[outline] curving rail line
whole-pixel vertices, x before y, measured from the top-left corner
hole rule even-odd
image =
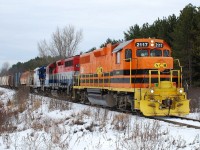
[[[165,122],[170,123],[176,125],[183,126],[187,126],[185,127],[191,128],[200,129],[200,120],[189,118],[185,117],[174,116],[170,117],[164,117],[166,118],[160,117],[147,117],[147,118],[156,120]]]

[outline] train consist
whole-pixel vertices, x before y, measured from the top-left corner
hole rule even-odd
[[[66,59],[59,60],[44,67],[37,68],[34,70],[7,76],[0,77],[0,85],[3,86],[17,87],[22,85],[25,86],[42,91],[48,91],[55,90],[64,92],[75,101],[79,101],[83,103],[88,103],[110,107],[114,107],[119,109],[126,110],[138,111],[147,116],[183,116],[189,113],[189,102],[182,86],[182,69],[179,62],[178,68],[173,67],[175,61],[171,56],[171,49],[165,41],[158,39],[147,38],[145,39],[135,39],[119,43],[113,45],[109,44],[105,47]]]

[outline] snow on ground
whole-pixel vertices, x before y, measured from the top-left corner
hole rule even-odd
[[[186,117],[194,119],[196,119],[200,120],[200,112],[196,112],[198,113],[191,113],[188,115]]]
[[[4,103],[4,107],[0,108],[1,111],[13,111],[15,115],[11,115],[1,126],[2,127],[6,126],[6,130],[0,132],[0,149],[23,150],[31,149],[32,150],[60,150],[64,149],[77,150],[118,150],[125,149],[129,150],[146,149],[180,149],[189,150],[193,149],[195,150],[200,149],[200,130],[191,128],[182,127],[160,121],[157,121],[137,116],[119,113],[100,108],[67,102],[61,101],[57,101],[54,99],[32,95],[31,94],[26,102],[26,109],[21,112],[21,107],[17,107],[15,92],[11,90],[0,88],[0,101]],[[187,115],[192,117],[199,116],[199,113],[198,113]],[[12,100],[12,105],[7,103]]]

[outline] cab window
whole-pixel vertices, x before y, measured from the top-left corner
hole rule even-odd
[[[137,50],[136,54],[138,58],[139,57],[147,57],[148,55],[148,50],[142,49],[141,50]]]
[[[162,55],[162,51],[161,50],[153,49],[154,50],[150,50],[150,56],[153,57],[161,57]]]
[[[131,60],[132,56],[132,50],[130,49],[126,49],[125,52],[125,61],[128,62]]]
[[[170,57],[170,51],[168,50],[164,50],[163,52],[163,56],[166,57]]]
[[[68,67],[73,66],[73,60],[69,60],[71,61],[66,61],[65,63],[65,67]]]

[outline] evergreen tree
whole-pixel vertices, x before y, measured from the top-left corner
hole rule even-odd
[[[196,13],[194,20],[195,18],[195,24],[194,37],[195,35],[194,39],[193,46],[194,47],[193,52],[192,63],[193,73],[192,78],[193,76],[193,85],[197,85],[200,86],[200,7],[198,7],[197,9],[196,7],[197,13],[197,15]]]
[[[121,41],[122,40],[114,40],[113,38],[113,40],[109,38],[108,38],[105,43],[101,44],[100,47],[101,48],[105,47],[107,44],[112,43],[110,44],[115,44]]]
[[[173,41],[174,56],[178,58],[180,58],[181,61],[184,66],[184,70],[185,78],[189,81],[189,85],[192,85],[192,79],[193,71],[192,64],[192,60],[194,56],[195,47],[194,46],[195,37],[197,33],[196,29],[196,24],[195,20],[197,13],[196,7],[192,6],[194,5],[189,4],[182,10],[180,15],[176,26],[174,30],[173,36],[174,42]]]
[[[131,26],[127,32],[124,32],[124,37],[126,41],[129,40],[136,38],[142,38],[142,36],[139,25],[136,24],[136,25],[133,26],[135,27]]]

